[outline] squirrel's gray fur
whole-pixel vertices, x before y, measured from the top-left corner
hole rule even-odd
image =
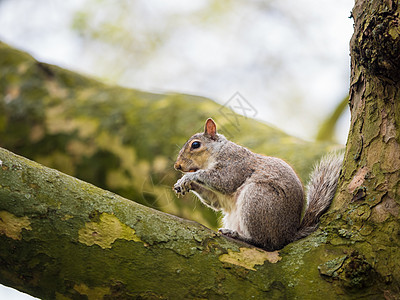
[[[183,172],[184,176],[174,185],[174,189],[178,196],[183,195],[190,191],[194,192],[204,204],[217,211],[221,210],[224,215],[223,221],[224,227],[219,231],[225,235],[245,241],[269,251],[280,249],[291,242],[308,235],[315,230],[318,226],[320,216],[328,209],[335,193],[342,162],[342,155],[328,155],[315,167],[308,185],[307,201],[304,201],[304,194],[303,187],[297,175],[291,167],[281,159],[257,154],[228,140],[223,135],[216,133],[216,125],[212,119],[207,119],[204,133],[194,134],[182,148],[175,164],[175,168]],[[307,206],[302,221],[301,216],[305,203]]]

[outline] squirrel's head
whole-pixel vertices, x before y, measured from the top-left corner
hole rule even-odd
[[[194,135],[188,140],[180,151],[177,159],[174,165],[175,169],[185,173],[188,172],[195,172],[201,169],[205,169],[214,162],[215,155],[226,140],[223,136],[217,133],[215,122],[210,118],[206,121],[204,133],[199,133]]]

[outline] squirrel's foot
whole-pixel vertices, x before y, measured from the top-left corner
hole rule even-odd
[[[183,196],[191,190],[191,184],[192,180],[186,175],[185,175],[181,178],[180,178],[174,186],[173,189],[177,196]]]
[[[225,228],[220,228],[218,231],[222,234],[229,237],[236,239],[240,238],[239,237],[239,235],[237,231]]]

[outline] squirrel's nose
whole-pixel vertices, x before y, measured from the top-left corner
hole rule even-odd
[[[176,170],[181,170],[182,168],[181,164],[177,163],[176,164],[175,162],[174,167]]]

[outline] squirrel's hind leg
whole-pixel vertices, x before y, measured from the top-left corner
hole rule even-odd
[[[219,232],[223,235],[231,238],[239,240],[245,242],[249,244],[253,244],[251,240],[251,239],[248,238],[239,234],[237,231],[231,229],[225,228],[221,228],[217,231]]]

